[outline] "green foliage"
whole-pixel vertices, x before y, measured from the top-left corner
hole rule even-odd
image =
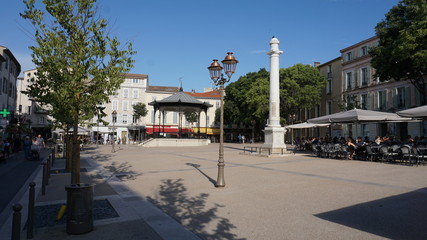
[[[32,50],[32,59],[37,68],[36,79],[30,82],[26,93],[38,103],[49,109],[49,114],[68,128],[71,124],[74,129],[72,141],[77,142],[77,131],[79,123],[92,118],[97,114],[97,106],[109,101],[109,97],[115,90],[119,88],[124,79],[123,73],[128,72],[133,66],[133,61],[130,56],[135,53],[132,49],[132,43],[122,46],[116,37],[108,37],[107,21],[96,14],[95,0],[42,0],[44,10],[36,8],[36,0],[24,0],[27,9],[20,14],[23,18],[29,20],[35,29],[35,39],[36,45],[28,47]],[[72,173],[78,177],[72,179],[72,183],[79,183],[79,163],[75,163]],[[79,161],[79,156],[73,153],[73,162]],[[78,153],[78,145],[74,150]]]
[[[187,121],[191,124],[192,124],[198,121],[198,116],[197,112],[193,112],[195,111],[191,112],[185,112],[184,115]]]
[[[255,125],[257,129],[263,127],[268,118],[269,110],[269,72],[261,68],[259,72],[253,72],[241,77],[235,82],[228,85],[226,89],[225,108],[225,122],[238,124],[243,123],[246,127]],[[320,75],[318,69],[309,65],[298,64],[285,69],[280,69],[280,106],[281,116],[286,118],[290,114],[296,113],[300,108],[313,108],[320,100],[321,94],[321,90],[325,85],[325,81],[324,77]]]
[[[247,126],[251,125],[251,121],[255,119],[258,123],[259,121],[265,122],[265,116],[259,110],[255,115],[254,113],[257,107],[253,105],[259,104],[249,99],[254,95],[249,95],[248,93],[253,87],[253,84],[259,80],[257,79],[268,79],[269,73],[265,69],[261,69],[257,72],[252,72],[245,75],[239,78],[238,81],[231,83],[226,87],[225,92],[226,92],[224,106],[224,122],[238,124],[242,123]],[[267,99],[267,115],[268,113],[268,97]],[[254,89],[251,92],[255,92],[258,90]],[[218,123],[219,121],[219,115],[218,117]]]
[[[24,19],[28,19],[35,26],[35,34],[36,46],[31,46],[33,62],[37,65],[37,78],[31,82],[26,93],[43,106],[47,106],[50,114],[58,121],[67,124],[77,124],[82,121],[90,119],[95,116],[97,105],[107,102],[114,91],[119,88],[124,79],[123,72],[129,71],[132,66],[130,55],[134,53],[130,43],[123,51],[117,38],[112,38],[107,35],[107,21],[96,15],[94,0],[43,0],[45,12],[35,7],[35,0],[24,0],[27,8],[21,15]]]
[[[370,53],[372,57],[371,64],[376,70],[375,74],[381,81],[393,79],[398,81],[408,79],[416,87],[423,97],[423,103],[427,104],[427,91],[426,84],[427,80],[426,76],[427,68],[427,1],[423,0],[402,0],[387,13],[385,19],[377,24],[376,29],[376,34],[379,38],[379,42],[378,46],[371,49]]]
[[[147,115],[148,111],[145,104],[143,103],[138,103],[134,105],[133,106],[133,114],[138,120],[142,117],[145,117]]]
[[[320,102],[321,96],[321,89],[325,87],[326,82],[323,76],[319,73],[318,69],[309,65],[297,64],[293,66],[285,69],[280,69],[280,82],[281,116],[286,117],[287,115],[297,113],[300,108],[312,108]]]

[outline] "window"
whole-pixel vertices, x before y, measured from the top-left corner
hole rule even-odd
[[[360,51],[361,49],[360,53],[361,51],[361,56],[365,56],[368,55],[368,47],[367,46],[362,46],[364,47],[361,47]]]
[[[117,100],[113,100],[112,103],[112,110],[118,110],[118,101]]]
[[[4,76],[3,81],[3,93],[7,94],[7,80]]]
[[[361,97],[361,108],[365,110],[368,110],[368,95],[366,94],[362,94]]]
[[[353,59],[353,55],[352,52],[347,52],[346,55],[346,61],[349,61]]]
[[[123,111],[127,111],[128,109],[128,101],[123,101],[122,104],[122,109]]]
[[[326,89],[326,93],[329,94],[333,93],[332,92],[332,79],[327,79]]]
[[[173,112],[173,124],[177,124],[178,122],[178,112]]]
[[[400,87],[396,89],[396,107],[399,108],[404,108],[406,104],[405,103],[406,96],[405,95],[405,87]]]
[[[129,96],[129,89],[125,88],[124,90],[123,88],[123,98],[128,98]]]
[[[216,108],[217,110],[220,106],[220,102],[216,102]]]
[[[122,117],[122,122],[123,124],[127,124],[128,120],[128,118],[127,114],[123,114]]]
[[[348,94],[346,97],[346,107],[348,108],[354,106],[354,100],[352,95]]]
[[[113,93],[113,97],[116,98],[120,95],[119,94],[118,90],[115,90]]]
[[[167,123],[167,119],[168,113],[169,112],[165,111],[163,113],[163,123]]]
[[[44,124],[45,122],[45,117],[39,117],[38,120],[38,124]]]
[[[379,91],[378,94],[378,109],[381,111],[385,111],[386,109],[386,90],[382,90],[384,91]]]
[[[133,115],[133,118],[132,123],[137,123],[138,121],[137,116],[135,115]]]
[[[332,65],[328,65],[327,70],[327,76],[328,78],[332,78]]]
[[[133,98],[135,99],[139,98],[139,89],[133,89]]]
[[[139,82],[139,79],[133,79],[133,83],[136,84],[140,83]]]
[[[117,115],[112,115],[112,122],[113,124],[117,122]]]
[[[346,83],[347,88],[346,88],[347,90],[352,89],[352,74],[353,73],[349,72],[347,73],[346,74],[346,81],[347,85]]]
[[[326,115],[332,114],[332,101],[328,101],[326,104]]]
[[[367,86],[368,84],[369,79],[368,76],[369,78],[368,73],[368,68],[362,68],[361,70],[362,86]]]

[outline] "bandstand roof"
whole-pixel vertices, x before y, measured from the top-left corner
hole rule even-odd
[[[213,106],[213,105],[206,102],[199,101],[199,100],[181,91],[170,96],[158,101],[154,101],[147,104],[153,106],[155,109],[159,109],[163,111],[173,111],[188,112],[195,111],[199,109],[204,110],[206,111],[208,108]]]

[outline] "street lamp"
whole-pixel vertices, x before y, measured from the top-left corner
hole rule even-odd
[[[296,115],[294,114],[289,114],[289,118],[291,122],[291,124],[292,126],[296,118]],[[295,145],[293,143],[293,130],[291,127],[291,145]]]
[[[115,123],[117,120],[117,114],[116,110],[113,110],[112,115],[113,128],[112,145],[112,151],[114,154],[115,150]]]
[[[215,187],[225,187],[224,174],[224,138],[223,134],[224,114],[224,108],[223,104],[224,98],[224,84],[230,81],[231,77],[234,73],[238,62],[234,57],[231,52],[228,52],[227,55],[223,61],[221,61],[224,67],[224,68],[219,64],[217,59],[214,59],[212,63],[208,68],[210,73],[210,76],[216,86],[219,86],[220,98],[220,141],[219,150],[218,171],[218,175]],[[225,73],[228,77],[228,79],[224,78],[222,72],[223,68]]]

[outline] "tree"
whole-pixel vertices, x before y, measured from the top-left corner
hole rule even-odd
[[[141,117],[145,117],[147,115],[148,111],[145,104],[143,103],[138,103],[134,105],[133,106],[133,114],[138,121]]]
[[[256,93],[257,89],[253,89],[250,95],[248,92],[252,89],[254,84],[260,79],[265,79],[268,83],[269,72],[263,68],[256,72],[252,72],[245,75],[241,77],[235,82],[230,83],[225,90],[226,93],[224,101],[224,122],[238,124],[242,123],[246,126],[251,126],[254,119],[258,122],[265,122],[265,116],[261,116],[262,114],[258,113],[258,115],[253,115],[255,106],[252,105],[258,103],[251,101],[250,97],[260,97],[257,95],[251,95]],[[268,106],[267,108],[267,117],[268,115]],[[262,94],[265,96],[266,93]],[[268,97],[267,102],[268,104]]]
[[[133,106],[133,114],[138,122],[141,117],[145,117],[147,115],[148,111],[146,108],[146,105],[143,103],[138,103],[134,105]],[[141,139],[140,128],[138,125],[138,137],[140,141]]]
[[[427,1],[423,0],[402,0],[385,15],[385,19],[377,24],[375,29],[379,42],[378,46],[374,47],[369,51],[372,57],[371,64],[376,70],[375,76],[382,81],[393,79],[397,81],[402,80],[409,80],[416,88],[420,93],[422,104],[427,104],[427,85],[426,87],[427,78]]]
[[[232,123],[238,124],[242,123],[246,126],[255,126],[259,131],[265,125],[268,118],[269,110],[269,73],[264,69],[259,69],[261,71],[249,73],[236,81],[228,85],[226,89],[225,108],[225,119]],[[293,66],[285,69],[280,69],[280,96],[281,116],[287,116],[296,112],[301,108],[313,108],[320,100],[321,94],[321,90],[325,85],[325,78],[319,73],[318,69],[309,65],[297,64]]]
[[[299,111],[299,109],[305,108],[309,109],[314,107],[321,101],[321,91],[325,86],[326,82],[324,77],[319,72],[317,68],[309,65],[299,64],[293,65],[295,66],[280,70],[280,106],[281,116],[285,117],[290,114],[294,114]]]
[[[189,122],[192,126],[193,124],[194,123],[198,121],[198,116],[197,112],[193,111],[191,112],[184,112],[184,115],[188,123]]]
[[[73,127],[73,135],[71,183],[80,184],[80,156],[77,132],[79,123],[96,115],[97,106],[109,101],[109,96],[113,94],[115,90],[119,88],[124,79],[123,73],[128,72],[133,66],[131,55],[135,53],[130,42],[123,47],[116,37],[109,37],[107,29],[107,21],[96,14],[95,0],[43,0],[44,10],[37,8],[34,0],[24,0],[27,9],[20,15],[25,19],[29,20],[35,29],[35,36],[36,46],[30,46],[33,61],[37,67],[37,77],[29,84],[27,93],[37,102],[44,106],[48,106],[51,115],[59,121],[69,124]]]

